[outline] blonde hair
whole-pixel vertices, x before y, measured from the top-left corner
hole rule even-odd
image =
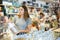
[[[32,24],[33,28],[35,25],[38,30],[39,30],[38,23],[37,21],[33,21]]]

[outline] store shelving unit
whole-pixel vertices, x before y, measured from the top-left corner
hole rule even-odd
[[[17,10],[17,8],[13,6],[12,2],[7,1],[3,1],[3,5],[5,6],[7,16],[11,15],[9,16],[14,15],[16,15],[18,13],[14,10]]]
[[[54,11],[58,9],[59,7],[60,9],[60,1],[58,0],[53,0],[51,3],[50,9],[52,14],[56,14],[55,13]]]

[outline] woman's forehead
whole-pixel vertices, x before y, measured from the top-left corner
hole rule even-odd
[[[21,9],[23,9],[23,7],[18,8]]]

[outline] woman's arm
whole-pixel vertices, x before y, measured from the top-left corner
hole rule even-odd
[[[23,32],[27,32],[26,33],[30,32],[31,28],[32,25],[28,25],[28,26],[25,30],[21,30],[17,33]]]

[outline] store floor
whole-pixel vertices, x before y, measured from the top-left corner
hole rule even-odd
[[[60,40],[60,37],[59,37],[55,40]]]

